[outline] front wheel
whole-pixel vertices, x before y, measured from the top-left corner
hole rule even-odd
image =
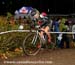
[[[27,35],[23,42],[23,50],[26,55],[36,55],[39,51],[41,48],[41,43],[39,35],[38,35],[35,33],[31,33]]]

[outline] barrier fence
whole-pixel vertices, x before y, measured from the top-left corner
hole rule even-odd
[[[36,32],[36,30],[9,30],[11,31],[0,32],[0,35],[3,34],[14,32]],[[51,33],[56,33],[67,34],[75,34],[75,32],[48,32]]]

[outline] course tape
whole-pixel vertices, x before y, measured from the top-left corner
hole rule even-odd
[[[8,33],[17,32],[36,32],[36,30],[30,30],[32,31],[28,30],[9,30],[11,31],[0,32],[0,35]],[[56,33],[67,34],[75,34],[75,32],[48,32],[51,33]]]

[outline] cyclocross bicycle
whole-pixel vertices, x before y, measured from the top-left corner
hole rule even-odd
[[[48,44],[47,46],[48,41],[48,37],[46,33],[42,30],[40,30],[40,26],[36,26],[37,28],[38,29],[34,32],[30,32],[25,38],[23,42],[23,50],[26,55],[35,55],[39,52],[43,45],[46,45],[47,48]],[[50,49],[54,49],[55,45],[52,41],[50,44]],[[43,37],[40,37],[39,33],[42,31],[43,33]]]

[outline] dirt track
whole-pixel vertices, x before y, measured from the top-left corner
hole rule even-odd
[[[75,65],[75,49],[57,49],[53,51],[52,52],[49,48],[49,50],[42,50],[35,56],[26,56],[26,55],[19,57],[11,58],[7,60],[0,60],[2,62],[0,64],[3,65]],[[17,61],[14,63],[6,63],[7,61]],[[21,61],[20,62],[22,61],[22,63],[15,64],[18,62]],[[23,63],[27,61],[29,63],[25,64],[27,63]],[[31,62],[32,62],[32,63],[31,64]],[[5,62],[5,63],[4,63],[4,62]]]

